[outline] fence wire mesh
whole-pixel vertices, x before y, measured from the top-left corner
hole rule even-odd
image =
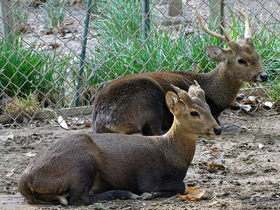
[[[217,64],[208,57],[205,48],[209,45],[219,45],[223,47],[227,47],[224,43],[206,34],[198,27],[196,12],[200,12],[208,26],[219,33],[221,23],[235,40],[243,37],[244,31],[244,22],[235,8],[242,10],[248,5],[250,19],[255,22],[254,39],[255,46],[261,57],[261,61],[269,76],[269,82],[262,84],[250,84],[243,86],[251,91],[260,90],[265,94],[260,97],[268,97],[275,105],[279,104],[280,86],[280,38],[279,34],[280,22],[280,0],[249,0],[245,1],[229,0],[124,0],[94,0],[88,9],[86,0],[1,0],[1,25],[2,31],[0,41],[1,48],[0,67],[0,123],[9,122],[23,122],[40,118],[51,119],[58,114],[65,117],[77,114],[84,116],[91,112],[90,104],[100,89],[113,80],[126,75],[150,71],[177,70],[186,70],[202,72],[207,72],[214,68]],[[85,21],[87,13],[90,15],[86,46],[84,41]],[[83,44],[86,50],[84,63],[80,61]]]

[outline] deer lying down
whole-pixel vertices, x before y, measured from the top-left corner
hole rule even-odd
[[[174,86],[176,93],[169,91],[166,95],[166,103],[174,117],[173,125],[165,135],[148,137],[139,135],[109,134],[95,134],[91,135],[83,134],[72,135],[57,142],[37,154],[24,171],[19,180],[18,185],[19,190],[29,203],[49,203],[67,205],[87,205],[100,200],[138,198],[165,197],[171,196],[177,193],[184,193],[185,187],[183,180],[195,153],[196,143],[199,136],[212,137],[220,133],[221,129],[211,114],[209,107],[205,101],[204,91],[198,86],[190,86],[191,94]]]
[[[232,40],[228,33],[223,36],[211,31],[204,26],[200,15],[198,15],[201,28],[207,33],[224,41],[228,44],[229,48],[225,49],[214,46],[207,46],[207,52],[210,57],[220,63],[215,69],[207,73],[196,73],[188,71],[176,72],[152,72],[128,76],[116,80],[111,83],[100,91],[93,103],[92,125],[94,133],[123,133],[127,134],[140,133],[144,135],[159,135],[167,131],[172,125],[173,118],[166,105],[164,98],[166,93],[172,89],[169,84],[173,84],[182,89],[187,89],[193,83],[192,81],[197,80],[206,93],[206,100],[210,107],[213,116],[218,122],[218,117],[221,112],[232,105],[241,87],[244,82],[265,82],[268,77],[259,61],[259,56],[254,47],[252,36],[253,27],[250,28],[247,13],[240,13],[244,16],[245,22],[245,39],[241,39],[237,42]]]

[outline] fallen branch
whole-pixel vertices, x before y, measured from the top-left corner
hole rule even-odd
[[[238,119],[242,120],[246,120],[245,119],[244,117],[234,116],[222,114],[220,116],[228,118]]]

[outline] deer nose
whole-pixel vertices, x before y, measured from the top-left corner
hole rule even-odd
[[[268,80],[268,75],[265,73],[261,73],[260,76],[261,81],[264,82]]]
[[[214,128],[214,132],[216,135],[220,135],[222,130],[219,126],[219,128]]]

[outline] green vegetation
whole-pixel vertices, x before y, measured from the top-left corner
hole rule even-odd
[[[46,28],[51,29],[57,29],[58,31],[62,29],[63,25],[63,22],[66,20],[67,16],[67,12],[65,8],[67,3],[67,0],[60,0],[62,1],[54,0],[48,0],[47,2],[41,5],[42,10],[43,8],[43,13],[44,21],[46,25]]]
[[[16,96],[26,98],[31,94],[35,93],[39,97],[45,98],[50,97],[53,95],[64,94],[65,88],[62,83],[65,79],[64,73],[66,72],[65,67],[67,61],[63,62],[58,62],[55,55],[53,56],[47,55],[42,52],[38,51],[38,49],[26,48],[17,40],[14,43],[10,44],[1,40],[0,43],[0,49],[1,53],[0,62],[0,87],[5,92],[1,92],[11,97]]]
[[[93,70],[88,68],[88,71],[94,71],[95,74],[87,73],[94,76],[90,80],[92,85],[106,81],[110,81],[124,75],[138,73],[147,71],[174,70],[190,69],[193,64],[197,64],[201,68],[208,71],[216,65],[206,56],[205,47],[207,43],[218,44],[219,40],[209,36],[200,36],[196,34],[191,34],[187,36],[180,36],[177,40],[173,40],[171,32],[167,32],[152,30],[149,35],[149,39],[143,44],[142,33],[141,1],[134,0],[134,4],[130,3],[126,0],[119,0],[108,5],[104,16],[100,18],[93,24],[100,34],[100,42],[102,46],[93,53],[96,57],[91,61],[94,66]]]
[[[27,8],[28,2],[25,1],[27,0],[22,0],[24,1],[17,1],[16,0],[15,5],[13,8],[13,13],[15,24],[15,29],[17,33],[24,33],[28,31],[30,27],[28,23],[28,20],[30,13]]]

